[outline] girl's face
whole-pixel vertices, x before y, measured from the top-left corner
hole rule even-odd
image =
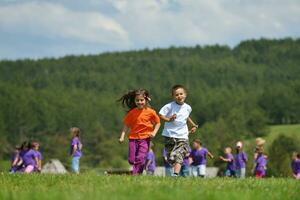
[[[180,104],[184,104],[185,100],[187,96],[186,92],[183,88],[180,88],[176,89],[173,93],[173,98],[176,102],[176,103]]]
[[[143,109],[146,105],[146,100],[144,96],[142,95],[137,95],[135,98],[135,103],[138,109]]]

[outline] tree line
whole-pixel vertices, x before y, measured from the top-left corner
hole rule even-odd
[[[68,131],[71,126],[78,126],[83,130],[82,139],[85,149],[82,163],[90,167],[122,167],[127,166],[126,157],[126,145],[120,146],[116,143],[122,124],[122,119],[126,111],[116,101],[121,95],[130,89],[145,88],[150,91],[152,98],[151,106],[157,110],[171,99],[170,89],[173,84],[184,84],[188,89],[189,94],[187,102],[193,107],[192,117],[201,127],[196,137],[200,137],[212,151],[220,152],[224,145],[229,145],[238,140],[247,140],[252,138],[266,135],[268,131],[268,125],[279,124],[289,124],[300,123],[300,39],[287,38],[275,40],[264,39],[243,41],[234,48],[219,45],[187,47],[171,47],[167,49],[158,49],[123,52],[107,53],[85,56],[68,56],[56,59],[48,58],[37,60],[28,59],[11,61],[7,60],[0,60],[0,158],[4,159],[8,157],[12,146],[28,139],[35,139],[41,141],[41,148],[47,158],[60,158],[63,162],[68,163],[68,148],[70,137]],[[162,139],[159,135],[154,141],[156,145],[155,149],[159,156],[162,146]]]

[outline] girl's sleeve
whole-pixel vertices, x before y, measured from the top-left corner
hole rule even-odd
[[[129,114],[132,112],[128,112],[130,113],[127,113],[128,114],[124,117],[123,122],[126,126],[129,126],[130,124],[131,118],[131,114]]]
[[[154,110],[153,112],[153,122],[154,120],[155,124],[159,124],[160,122],[160,118]]]

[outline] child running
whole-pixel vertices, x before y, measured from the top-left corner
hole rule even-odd
[[[190,162],[192,166],[192,176],[197,177],[205,177],[206,174],[207,154],[212,160],[214,157],[206,148],[202,147],[202,142],[199,140],[201,139],[194,139],[192,146],[193,148],[190,155]]]
[[[80,159],[82,155],[82,146],[83,146],[80,140],[80,129],[76,127],[72,127],[70,130],[71,136],[72,136],[70,148],[70,154],[72,158],[71,167],[72,165],[72,171],[77,174],[79,174],[80,170]]]
[[[42,155],[40,151],[39,150],[39,146],[40,146],[38,142],[33,142],[32,144],[32,148],[35,152],[37,156],[38,160],[37,169],[36,167],[35,171],[40,172],[41,172],[42,166]]]
[[[293,152],[292,157],[292,161],[291,166],[293,173],[293,177],[298,180],[300,180],[300,156],[298,152]]]
[[[159,112],[160,116],[165,122],[165,123],[162,135],[164,136],[165,140],[165,147],[167,155],[168,161],[174,167],[174,171],[173,176],[178,176],[180,172],[184,159],[188,156],[189,152],[189,144],[188,140],[189,136],[189,132],[187,122],[189,122],[192,127],[190,132],[195,133],[198,126],[192,120],[189,116],[192,111],[192,107],[185,103],[187,95],[187,91],[184,86],[180,85],[174,85],[171,92],[173,99],[173,101],[163,106]]]
[[[156,166],[155,159],[155,155],[153,151],[153,144],[151,141],[150,146],[150,148],[148,154],[147,152],[146,160],[146,164],[145,168],[148,175],[154,175],[154,173]]]
[[[256,158],[254,162],[255,162],[254,174],[257,179],[261,179],[261,178],[265,177],[266,173],[267,166],[266,168],[267,162],[266,157],[263,153],[263,147],[257,147],[257,149],[256,154],[257,154]]]
[[[245,178],[246,171],[246,167],[247,159],[248,161],[247,155],[243,150],[243,143],[240,141],[238,141],[236,145],[236,159],[235,157],[236,163],[236,174],[237,178]]]
[[[129,108],[128,112],[124,119],[124,126],[119,139],[120,144],[124,142],[125,135],[129,132],[129,148],[128,159],[129,163],[133,166],[132,174],[137,175],[142,174],[145,167],[145,159],[148,151],[151,138],[155,137],[159,129],[160,125],[160,120],[158,116],[154,110],[150,108],[149,101],[150,103],[150,96],[148,91],[144,89],[140,89],[131,91],[120,98],[119,101],[121,101],[123,105]]]
[[[220,156],[220,159],[225,162],[227,163],[226,171],[225,172],[225,176],[230,177],[234,177],[236,174],[235,162],[234,158],[232,154],[232,150],[231,147],[226,147],[224,151],[225,155],[225,159],[223,156]]]

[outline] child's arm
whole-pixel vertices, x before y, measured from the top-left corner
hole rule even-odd
[[[167,122],[171,122],[175,120],[176,118],[176,114],[174,114],[170,117],[168,117],[161,115],[159,115],[161,119]]]
[[[147,171],[152,161],[151,160],[147,160],[147,162],[145,168]]]
[[[213,154],[210,154],[212,153],[208,151],[207,154],[212,160],[214,158]]]
[[[190,118],[192,117],[188,117],[187,121],[191,126],[192,127],[190,131],[190,133],[195,133],[198,127],[198,125],[194,123],[192,119]]]
[[[223,156],[218,157],[223,161],[226,162],[231,162],[231,159],[224,158]]]
[[[42,160],[39,160],[39,164],[38,169],[41,170],[42,168]]]
[[[189,157],[189,163],[190,165],[194,162],[193,161],[192,157]]]
[[[73,147],[72,156],[76,153],[78,147],[76,143]]]
[[[18,164],[19,156],[16,156],[16,157],[12,163],[12,166],[16,166]]]
[[[129,130],[129,126],[128,128],[125,124],[123,128],[123,129],[119,138],[119,143],[123,143],[125,138],[125,136]]]
[[[36,166],[35,166],[38,170],[39,168],[39,161],[37,156],[35,156],[34,159],[36,163]]]
[[[155,137],[159,129],[161,124],[160,123],[156,123],[158,124],[155,124],[154,129],[150,136],[151,138]]]

